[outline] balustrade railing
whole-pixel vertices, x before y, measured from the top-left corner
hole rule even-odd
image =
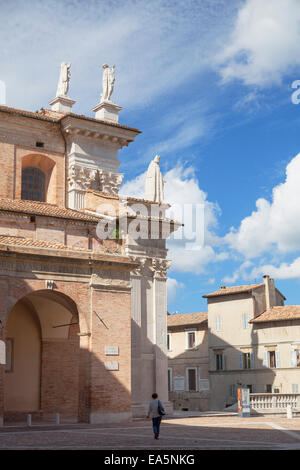
[[[250,396],[250,407],[254,410],[258,411],[280,409],[284,410],[288,407],[286,406],[290,406],[294,409],[300,409],[300,394],[292,394],[270,393],[251,393]]]

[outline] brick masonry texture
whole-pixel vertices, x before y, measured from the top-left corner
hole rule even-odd
[[[60,130],[59,118],[44,117],[35,113],[9,112],[0,106],[0,313],[0,339],[6,340],[8,317],[13,308],[24,304],[32,313],[33,322],[41,325],[41,340],[39,410],[24,410],[34,412],[36,416],[50,416],[59,411],[63,417],[88,422],[92,413],[109,415],[131,413],[131,311],[130,271],[133,265],[124,254],[122,242],[115,240],[99,240],[96,235],[97,217],[78,211],[68,209],[66,199],[67,188],[65,143]],[[46,176],[46,203],[21,200],[22,169],[31,165],[42,170]],[[17,410],[4,410],[4,395],[14,391],[8,388],[4,366],[0,364],[0,418],[9,419],[21,415]],[[67,326],[68,335],[63,336],[60,330],[53,327],[54,323],[64,323],[66,318],[75,325]],[[105,346],[118,346],[119,355],[114,357],[105,355]],[[118,363],[118,370],[109,370],[104,364],[109,361]],[[62,313],[64,320],[58,321],[56,309]],[[53,281],[53,289],[47,289],[47,280]],[[44,148],[36,148],[36,142],[44,142]]]

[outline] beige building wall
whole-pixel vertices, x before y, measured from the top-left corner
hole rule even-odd
[[[209,364],[210,387],[213,392],[210,396],[210,410],[221,410],[237,402],[236,392],[237,386],[249,386],[252,393],[263,393],[268,392],[287,393],[300,392],[300,379],[299,368],[296,363],[296,351],[300,346],[300,320],[291,319],[290,321],[267,321],[260,323],[250,323],[265,311],[275,306],[283,306],[284,298],[280,292],[276,290],[272,280],[266,278],[264,284],[247,291],[208,297]],[[270,290],[266,289],[267,283]]]
[[[168,326],[168,333],[169,341],[168,358],[169,398],[173,405],[175,410],[190,410],[204,411],[208,409],[209,400],[208,361],[208,345],[207,324],[205,320],[204,324],[183,324],[176,326]],[[172,317],[181,317],[181,322],[187,317],[198,314],[183,314]],[[189,347],[189,334],[195,341],[194,347]],[[203,322],[203,313],[201,319]]]

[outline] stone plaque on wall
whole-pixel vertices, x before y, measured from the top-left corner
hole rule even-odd
[[[105,369],[107,370],[116,371],[114,370],[119,370],[119,363],[117,362],[105,362]]]
[[[209,380],[207,379],[200,379],[199,382],[199,391],[209,391],[210,387],[209,386]]]
[[[182,376],[178,376],[174,377],[174,391],[184,391],[184,377]]]
[[[105,346],[105,355],[109,355],[118,356],[119,354],[119,347],[117,346]]]
[[[4,341],[0,340],[0,365],[5,365],[6,363],[6,346]]]

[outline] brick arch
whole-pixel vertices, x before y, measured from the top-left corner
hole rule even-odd
[[[12,341],[12,372],[4,375],[4,402],[5,418],[9,419],[14,418],[17,412],[22,413],[33,411],[45,416],[59,412],[68,417],[77,420],[78,416],[80,389],[80,357],[79,318],[77,306],[74,300],[66,294],[59,291],[40,288],[36,290],[28,289],[28,292],[23,291],[18,295],[11,294],[15,304],[9,312],[5,328],[5,339]],[[24,376],[27,372],[31,374],[31,382],[27,384],[25,393],[21,385],[24,381]],[[23,331],[28,333],[28,340],[24,338]],[[57,329],[52,326],[59,325],[63,327]],[[71,330],[67,325],[72,323]]]
[[[36,153],[32,153],[25,155],[22,159],[22,164],[21,173],[24,168],[31,167],[37,168],[42,171],[45,175],[45,201],[49,203],[56,204],[56,186],[57,182],[56,171],[56,162],[47,156],[42,154]],[[21,177],[22,179],[22,172]],[[22,187],[22,180],[21,185]]]

